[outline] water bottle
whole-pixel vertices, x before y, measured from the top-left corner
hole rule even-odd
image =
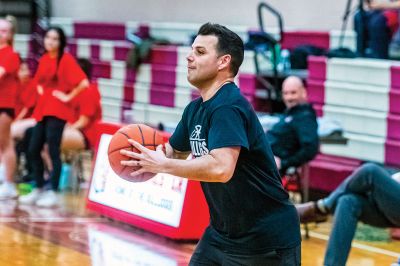
[[[283,72],[287,71],[291,69],[290,58],[290,54],[289,50],[285,49],[284,48],[281,52],[281,68]]]
[[[62,191],[72,187],[71,180],[71,176],[72,172],[71,165],[63,162],[60,177],[59,185],[59,189]]]

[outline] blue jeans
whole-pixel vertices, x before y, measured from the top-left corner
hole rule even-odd
[[[354,28],[357,34],[357,54],[360,56],[365,56],[374,58],[387,59],[388,55],[389,44],[391,39],[389,26],[388,28],[387,24],[387,20],[382,11],[366,11],[362,13],[358,11],[354,17]],[[368,54],[365,53],[367,48],[369,48],[371,52]]]
[[[340,184],[338,188],[327,197],[323,201],[328,210],[334,213],[333,228],[328,243],[324,264],[326,266],[337,265],[345,265],[347,260],[358,221],[375,226],[384,228],[391,227],[400,227],[400,183],[391,178],[390,174],[382,168],[372,163],[369,163],[362,166]]]

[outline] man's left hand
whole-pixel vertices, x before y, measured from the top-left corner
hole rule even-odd
[[[155,151],[147,148],[143,146],[137,142],[129,138],[129,143],[138,150],[141,152],[139,153],[130,151],[123,149],[120,150],[120,153],[133,159],[131,160],[120,161],[122,165],[136,167],[141,167],[137,170],[132,172],[131,175],[132,177],[140,175],[144,173],[156,173],[165,172],[165,164],[168,159],[163,151],[163,145],[158,146]]]

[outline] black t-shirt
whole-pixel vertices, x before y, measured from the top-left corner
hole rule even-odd
[[[261,125],[251,105],[241,94],[237,86],[233,82],[222,86],[212,98],[204,102],[199,98],[190,103],[185,109],[182,118],[170,140],[171,147],[179,151],[191,151],[194,157],[200,157],[207,154],[214,149],[226,147],[242,147],[233,176],[227,183],[201,182],[202,188],[209,206],[211,229],[207,230],[208,238],[214,242],[234,252],[248,253],[252,254],[272,249],[296,247],[300,242],[300,233],[298,216],[294,207],[289,200],[287,192],[283,189],[278,171],[275,164],[273,155]]]

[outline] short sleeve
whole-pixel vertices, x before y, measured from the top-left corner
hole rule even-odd
[[[9,74],[14,73],[15,73],[18,71],[20,63],[20,61],[19,57],[17,53],[11,53],[8,57],[7,55],[5,62],[2,66],[5,70],[5,72]]]
[[[61,75],[63,76],[65,82],[71,86],[75,86],[79,84],[82,80],[87,79],[86,75],[76,61],[70,54],[66,53],[63,57],[63,70]]]
[[[225,106],[215,110],[212,115],[210,122],[210,129],[208,135],[208,147],[210,151],[214,149],[228,147],[236,147],[240,146],[244,148],[249,149],[249,144],[247,134],[247,123],[245,118],[243,114],[236,108],[232,106]]]
[[[185,109],[185,110],[180,121],[171,137],[170,136],[169,142],[173,149],[178,151],[185,152],[191,151],[188,129],[187,125],[188,113],[187,109]]]

